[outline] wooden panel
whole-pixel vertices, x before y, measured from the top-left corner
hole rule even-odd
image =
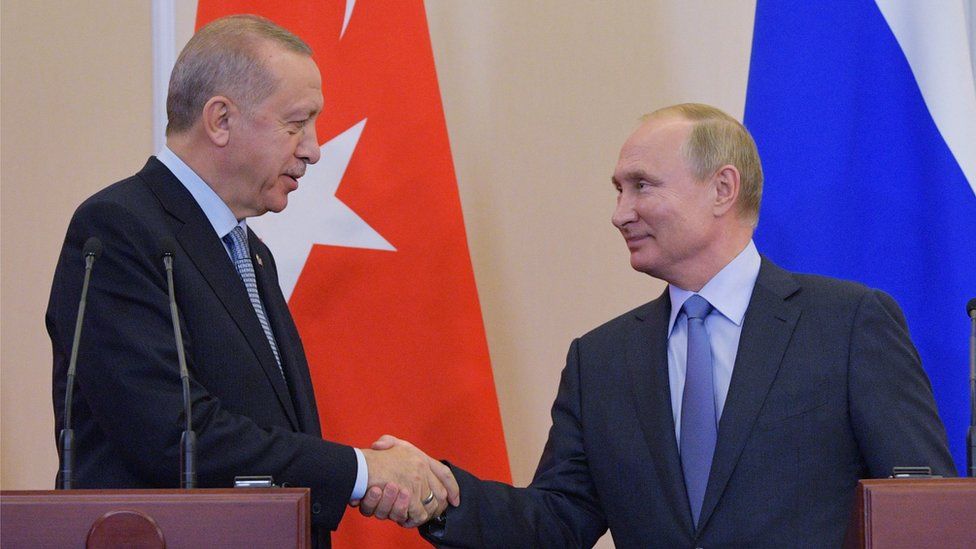
[[[283,489],[119,490],[21,491],[0,491],[0,522],[3,528],[3,548],[84,547],[91,526],[108,512],[133,511],[141,513],[155,521],[163,535],[168,548],[199,547],[261,547],[276,548],[293,547],[304,548],[310,545],[309,490],[302,488]]]

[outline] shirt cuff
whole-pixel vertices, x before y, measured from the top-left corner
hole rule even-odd
[[[355,500],[359,500],[363,498],[367,490],[368,472],[368,467],[363,452],[357,448],[353,448],[356,455],[357,463],[357,474],[356,479],[350,499],[350,501]]]

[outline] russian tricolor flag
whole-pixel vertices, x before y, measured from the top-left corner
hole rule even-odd
[[[965,467],[965,434],[969,419],[966,302],[976,295],[976,89],[971,45],[966,37],[967,14],[963,0],[930,2],[850,0],[831,2],[792,2],[758,0],[744,121],[757,141],[767,179],[756,242],[760,250],[785,268],[856,280],[891,293],[901,305],[933,387],[958,468]]]

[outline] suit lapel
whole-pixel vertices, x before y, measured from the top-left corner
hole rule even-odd
[[[667,331],[670,308],[669,294],[665,291],[662,296],[636,311],[636,321],[628,336],[627,361],[640,426],[652,457],[652,461],[659,484],[664,491],[674,519],[688,531],[692,531],[690,508],[685,488],[676,439],[670,392],[667,358]]]
[[[745,316],[728,395],[718,429],[718,436],[699,526],[703,528],[720,499],[780,366],[800,314],[800,309],[786,300],[800,288],[794,279],[785,271],[763,258],[758,278]]]
[[[176,231],[176,237],[187,256],[208,283],[244,336],[269,380],[293,428],[298,430],[299,426],[286,383],[282,377],[269,344],[248,297],[247,292],[223,245],[206,216],[183,185],[156,159],[152,158],[142,173],[144,180],[166,210],[183,223]]]
[[[268,318],[277,340],[283,368],[291,390],[292,400],[300,427],[303,432],[321,436],[321,432],[308,368],[297,330],[291,318],[288,308],[277,279],[273,258],[270,252],[253,231],[249,230],[249,246],[252,254],[257,283]]]

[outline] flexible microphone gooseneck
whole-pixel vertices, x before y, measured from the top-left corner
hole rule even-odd
[[[184,405],[185,427],[180,440],[180,487],[184,489],[196,488],[196,435],[192,428],[191,401],[188,374],[185,358],[185,352],[179,322],[178,310],[176,304],[173,277],[173,266],[175,254],[177,247],[176,242],[170,237],[164,237],[161,241],[162,257],[167,276],[169,301],[181,378]]]
[[[61,467],[59,471],[59,487],[64,490],[71,489],[72,485],[73,463],[73,431],[71,424],[73,393],[77,361],[77,356],[86,304],[88,287],[94,262],[102,253],[102,245],[99,239],[95,237],[89,237],[83,245],[83,256],[85,263],[85,270],[81,296],[78,309],[66,380],[66,390],[64,404],[64,424],[59,436],[59,446],[61,457]]]

